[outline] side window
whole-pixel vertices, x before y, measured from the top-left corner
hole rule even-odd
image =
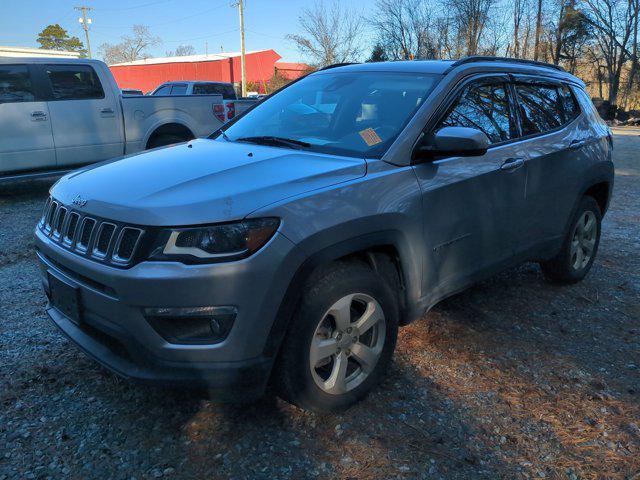
[[[172,96],[177,95],[185,95],[187,90],[187,85],[185,84],[176,84],[172,86],[171,90],[171,94]]]
[[[564,85],[560,89],[561,98],[564,109],[564,117],[565,123],[570,122],[580,114],[580,109],[576,99],[568,86]]]
[[[195,84],[193,88],[193,95],[208,94],[215,94],[222,95],[224,100],[234,100],[236,97],[235,91],[234,91],[232,86],[228,85],[220,84]]]
[[[51,85],[54,100],[70,100],[93,99],[100,99],[104,98],[104,91],[97,75],[92,67],[88,65],[46,65],[45,69]]]
[[[515,86],[517,92],[523,135],[525,136],[549,131],[559,127],[564,123],[563,112],[558,90],[555,86],[533,84],[517,83]]]
[[[0,65],[0,103],[29,102],[35,101],[35,95],[28,69],[26,65]]]
[[[165,85],[161,87],[154,92],[153,95],[170,95],[171,89],[171,85]]]
[[[453,107],[435,130],[447,126],[459,126],[473,128],[483,131],[492,143],[498,143],[517,137],[515,123],[512,116],[507,88],[504,83],[493,83],[489,84],[479,84],[466,87],[462,94]]]

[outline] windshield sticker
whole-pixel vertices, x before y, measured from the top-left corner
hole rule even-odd
[[[359,132],[359,134],[366,144],[370,147],[377,144],[383,142],[374,129],[369,127],[369,128],[363,130]]]

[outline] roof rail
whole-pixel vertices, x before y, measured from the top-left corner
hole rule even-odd
[[[339,67],[351,65],[358,64],[358,62],[344,62],[342,63],[337,63],[326,66],[319,69],[317,70],[320,71],[321,71]]]
[[[461,65],[478,62],[488,62],[492,61],[509,63],[513,63],[537,66],[547,68],[551,68],[562,72],[566,72],[564,68],[558,65],[532,60],[505,57],[489,56],[469,56],[455,61],[450,67],[448,71]]]

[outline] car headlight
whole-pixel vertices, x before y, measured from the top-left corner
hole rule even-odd
[[[157,260],[178,260],[190,263],[204,263],[236,260],[250,256],[264,246],[277,230],[280,222],[278,218],[261,218],[259,219],[249,219],[238,222],[191,228],[179,228],[162,231],[157,242],[150,255],[150,259]]]

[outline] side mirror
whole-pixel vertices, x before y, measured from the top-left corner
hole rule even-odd
[[[430,144],[421,144],[414,150],[413,159],[433,159],[434,157],[451,156],[477,156],[484,155],[490,145],[490,141],[486,134],[478,129],[463,127],[443,127],[435,133]]]

